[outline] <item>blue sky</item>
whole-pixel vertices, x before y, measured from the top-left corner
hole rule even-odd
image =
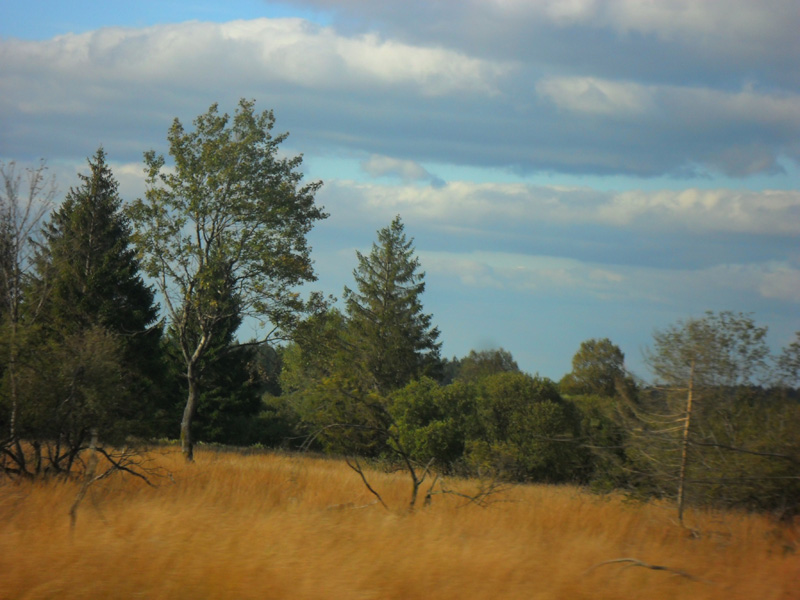
[[[500,345],[510,351],[523,369],[557,379],[570,370],[571,359],[583,339],[608,337],[623,349],[630,369],[647,378],[641,355],[655,329],[710,310],[752,312],[757,322],[768,326],[775,351],[788,344],[800,328],[800,44],[800,10],[794,0],[659,1],[607,0],[357,0],[117,2],[46,2],[6,0],[0,6],[0,161],[47,159],[62,191],[75,184],[87,157],[103,144],[127,200],[143,194],[142,151],[166,151],[166,131],[175,116],[187,124],[215,102],[231,113],[240,97],[255,99],[257,109],[274,109],[279,130],[292,133],[283,148],[290,153],[304,153],[306,177],[326,183],[317,197],[331,215],[311,235],[320,289],[338,296],[352,281],[356,250],[367,251],[377,230],[401,214],[427,274],[426,309],[440,328],[447,357]]]

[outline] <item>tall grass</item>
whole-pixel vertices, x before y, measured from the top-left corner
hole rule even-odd
[[[166,452],[157,460],[173,474],[154,489],[133,478],[115,477],[93,485],[79,509],[76,527],[71,532],[68,513],[79,485],[56,482],[0,483],[0,599],[88,598],[395,599],[420,598],[499,599],[625,599],[800,599],[800,549],[794,554],[798,530],[777,525],[764,516],[718,512],[688,513],[694,534],[676,525],[672,507],[655,504],[630,504],[619,498],[600,498],[569,487],[522,486],[511,489],[489,508],[467,505],[456,496],[435,496],[431,506],[406,514],[410,483],[400,474],[370,473],[370,480],[393,511],[384,510],[343,462],[282,455],[241,455],[199,450],[194,465],[185,465],[177,452]],[[696,581],[669,571],[658,571],[616,563],[595,565],[624,556],[686,572],[702,581]]]

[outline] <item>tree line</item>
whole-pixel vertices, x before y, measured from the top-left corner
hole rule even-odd
[[[88,162],[88,170],[59,206],[51,209],[54,193],[44,165],[22,172],[14,164],[2,165],[3,190],[0,217],[0,317],[2,321],[0,420],[0,468],[7,477],[67,476],[83,468],[83,452],[90,447],[106,456],[112,468],[136,471],[134,448],[146,440],[178,438],[189,462],[196,441],[314,450],[346,456],[363,478],[360,460],[374,460],[404,468],[412,479],[412,507],[426,476],[470,475],[492,481],[574,483],[641,496],[675,499],[681,521],[685,505],[726,505],[793,515],[800,507],[800,336],[776,357],[770,356],[763,328],[748,314],[721,312],[679,322],[656,333],[645,357],[655,377],[646,382],[626,371],[623,352],[608,339],[586,340],[573,357],[572,371],[557,382],[521,371],[510,353],[502,349],[473,351],[463,358],[442,358],[440,334],[422,303],[426,279],[400,216],[379,231],[369,254],[356,253],[352,287],[344,287],[341,303],[314,292],[301,297],[299,286],[316,280],[306,234],[327,215],[314,199],[321,182],[302,183],[301,157],[285,158],[278,151],[287,134],[273,135],[274,115],[243,99],[232,118],[213,105],[187,130],[177,118],[167,133],[171,163],[151,150],[143,155],[147,184],[144,197],[125,204],[102,147]],[[263,337],[242,342],[237,333],[247,319],[262,323]]]

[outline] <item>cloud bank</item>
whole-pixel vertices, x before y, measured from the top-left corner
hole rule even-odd
[[[332,216],[312,232],[321,288],[336,295],[351,276],[355,249],[368,250],[376,231],[400,213],[429,275],[427,303],[460,355],[489,337],[509,347],[524,366],[557,376],[568,370],[571,353],[589,336],[609,337],[637,351],[652,328],[706,309],[754,311],[767,316],[783,344],[799,326],[797,307],[800,302],[800,179],[800,13],[794,0],[729,0],[725,2],[609,0],[285,0],[277,12],[305,18],[255,18],[219,22],[180,19],[180,2],[146,21],[157,25],[95,28],[36,41],[14,38],[12,23],[1,24],[0,71],[0,160],[48,158],[65,188],[101,143],[105,147],[126,200],[142,195],[141,156],[149,148],[165,153],[165,134],[175,116],[187,123],[214,103],[231,112],[242,97],[255,99],[257,109],[274,108],[278,130],[292,132],[283,150],[306,155],[309,177],[326,181],[318,197]],[[547,352],[537,352],[531,339],[547,339]],[[193,18],[206,14],[186,5]]]
[[[6,134],[0,142],[0,154],[43,155],[51,146],[66,154],[80,133],[121,151],[123,159],[157,143],[170,118],[195,116],[214,101],[231,107],[239,97],[254,97],[273,109],[305,151],[378,155],[400,160],[505,168],[523,172],[697,176],[720,174],[735,177],[781,173],[786,161],[796,166],[800,152],[800,72],[798,67],[800,11],[788,10],[789,2],[702,3],[670,1],[651,3],[600,0],[577,2],[346,2],[294,2],[339,16],[325,27],[300,19],[259,19],[222,23],[190,22],[141,28],[106,28],[78,35],[67,34],[43,41],[0,39],[0,119]]]

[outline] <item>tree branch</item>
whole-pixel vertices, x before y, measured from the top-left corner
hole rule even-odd
[[[693,581],[708,583],[714,583],[708,580],[702,579],[687,572],[667,566],[650,564],[634,558],[620,558],[603,561],[594,565],[584,572],[585,575],[597,568],[604,565],[619,563],[630,563],[624,568],[637,567],[641,567],[658,571],[666,571]]]

